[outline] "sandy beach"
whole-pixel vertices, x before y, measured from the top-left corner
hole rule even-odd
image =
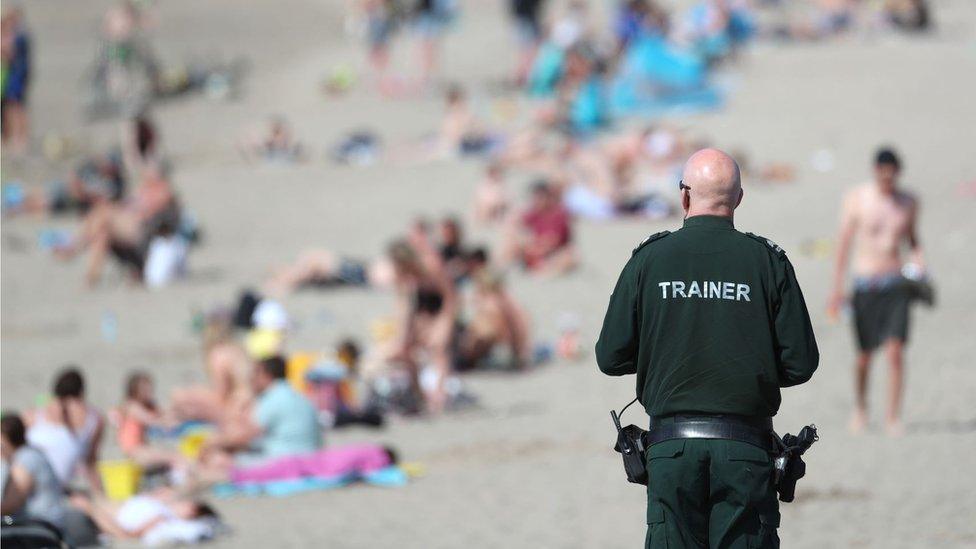
[[[808,476],[799,483],[796,503],[781,505],[783,547],[976,548],[976,406],[973,328],[976,323],[976,198],[960,189],[976,177],[973,132],[976,121],[976,4],[965,0],[932,1],[937,27],[929,36],[857,35],[821,43],[776,44],[759,40],[721,74],[731,91],[721,111],[671,120],[731,151],[746,151],[754,163],[781,162],[796,167],[796,180],[775,186],[744,180],[745,200],[735,215],[737,228],[766,236],[787,250],[806,296],[821,352],[820,368],[810,383],[785,391],[776,424],[781,434],[815,422],[822,438],[807,456]],[[196,312],[234,299],[240,289],[264,281],[271,267],[294,259],[302,249],[315,245],[353,256],[373,257],[417,215],[468,214],[480,161],[382,162],[363,167],[337,166],[324,157],[329,146],[352,129],[370,128],[391,144],[432,132],[441,111],[440,95],[385,100],[362,80],[348,96],[324,96],[319,83],[334,67],[345,64],[365,73],[364,47],[343,32],[343,1],[262,1],[158,2],[154,46],[165,59],[198,55],[245,56],[251,64],[240,100],[216,103],[198,95],[162,103],[153,109],[181,198],[203,227],[204,241],[192,253],[188,280],[156,292],[124,284],[122,272],[110,269],[100,288],[83,288],[83,261],[62,263],[37,246],[37,235],[48,227],[74,227],[73,220],[2,219],[2,385],[2,408],[25,409],[46,391],[54,372],[67,363],[80,364],[90,378],[90,400],[106,407],[118,404],[125,372],[137,366],[152,371],[161,396],[179,384],[204,380],[199,339],[190,326]],[[613,283],[634,246],[651,233],[681,226],[677,218],[653,222],[576,223],[582,265],[569,276],[545,280],[512,271],[508,285],[530,312],[538,340],[555,339],[561,314],[579,316],[584,353],[576,363],[558,360],[521,374],[475,373],[464,377],[479,406],[436,418],[394,419],[382,432],[354,429],[328,435],[328,444],[375,440],[396,447],[405,461],[421,463],[426,473],[402,488],[353,487],[289,497],[215,499],[233,532],[215,547],[506,547],[589,548],[637,547],[644,541],[644,491],[624,479],[608,414],[633,398],[634,380],[602,377],[591,353]],[[870,178],[870,159],[880,144],[896,145],[905,160],[904,182],[921,200],[920,234],[939,293],[937,308],[915,310],[907,359],[904,437],[886,437],[881,424],[887,368],[879,356],[873,370],[869,432],[855,437],[846,430],[853,399],[854,342],[848,320],[831,322],[825,313],[832,263],[812,242],[833,241],[842,192]],[[25,7],[36,45],[31,107],[34,142],[50,132],[69,137],[79,150],[99,150],[117,140],[117,122],[86,123],[80,111],[80,81],[94,50],[96,29],[108,3],[34,0]],[[509,73],[514,55],[504,2],[467,0],[443,47],[443,80],[466,82],[476,105],[491,112],[490,84]],[[393,297],[383,291],[298,292],[283,300],[297,325],[288,345],[294,349],[325,350],[346,334],[369,340],[371,322],[390,313]],[[233,146],[243,131],[273,114],[285,115],[309,151],[310,161],[292,166],[243,163]],[[72,165],[69,159],[51,164],[35,156],[16,162],[3,160],[3,179],[40,186]],[[472,225],[472,241],[495,242],[497,234]],[[107,314],[117,319],[117,337],[105,338],[102,325]],[[643,412],[631,408],[624,422],[644,424]],[[519,197],[532,181],[514,176]]]

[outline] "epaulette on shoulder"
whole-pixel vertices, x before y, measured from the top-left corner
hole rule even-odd
[[[649,244],[653,242],[671,234],[671,231],[666,230],[651,235],[644,239],[638,246],[634,248],[632,256],[634,255],[643,248]]]
[[[776,254],[781,258],[785,258],[786,254],[785,250],[777,244],[771,240],[762,236],[749,232],[745,232],[744,234],[762,243],[767,246]]]

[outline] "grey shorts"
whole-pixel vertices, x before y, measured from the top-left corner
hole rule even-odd
[[[907,343],[910,319],[910,307],[913,297],[910,285],[904,278],[897,276],[865,281],[856,281],[852,302],[854,326],[860,351],[872,351],[891,339]]]

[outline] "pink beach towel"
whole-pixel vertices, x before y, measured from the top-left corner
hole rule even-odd
[[[382,446],[371,444],[358,444],[320,450],[315,453],[275,458],[259,465],[233,468],[231,472],[231,480],[234,484],[261,483],[310,477],[319,478],[336,478],[356,474],[367,474],[392,465],[389,453]]]

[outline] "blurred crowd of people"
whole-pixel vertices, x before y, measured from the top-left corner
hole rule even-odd
[[[123,384],[118,405],[108,411],[87,401],[83,371],[72,366],[59,373],[45,402],[34,409],[2,414],[3,513],[42,519],[59,528],[71,544],[84,545],[110,539],[198,541],[221,532],[219,514],[196,494],[214,484],[371,470],[398,462],[393,450],[372,444],[340,451],[323,446],[330,430],[353,425],[384,426],[389,415],[440,414],[474,402],[458,376],[484,367],[521,372],[556,354],[571,359],[578,352],[574,323],[566,322],[555,345],[542,345],[527,310],[507,284],[518,271],[547,278],[569,274],[585,261],[576,245],[578,219],[663,218],[677,213],[676,175],[687,155],[710,142],[672,122],[624,123],[623,118],[711,108],[722,100],[709,75],[755,37],[812,40],[842,35],[860,25],[920,32],[933,24],[925,0],[889,0],[870,7],[856,0],[819,0],[803,13],[777,17],[773,26],[760,25],[759,11],[784,9],[781,1],[704,0],[676,13],[653,0],[619,0],[609,29],[597,29],[586,0],[570,0],[550,9],[545,0],[511,0],[509,5],[517,51],[509,86],[530,105],[517,124],[500,124],[480,112],[463,84],[446,85],[441,119],[421,142],[383,156],[377,136],[359,131],[335,148],[333,159],[352,164],[407,158],[416,162],[472,157],[484,163],[483,177],[472,185],[469,219],[496,236],[494,246],[469,243],[460,212],[433,223],[420,218],[390,239],[386,249],[366,257],[311,246],[292,262],[278,265],[257,291],[245,291],[233,306],[206,313],[201,330],[204,383],[175,387],[165,401],[158,400],[151,374],[134,369]],[[104,45],[94,77],[100,101],[111,101],[122,119],[117,147],[81,159],[62,181],[43,187],[4,183],[3,215],[70,216],[78,219],[74,232],[47,232],[40,243],[61,260],[86,255],[85,283],[97,287],[110,257],[136,283],[159,289],[182,277],[200,230],[179,196],[150,107],[151,99],[194,86],[227,86],[232,68],[206,67],[175,80],[155,62],[145,35],[152,22],[137,2],[122,2],[106,14],[101,37]],[[385,97],[437,89],[441,41],[459,14],[454,0],[358,0],[346,24],[367,39],[375,86]],[[391,292],[396,301],[388,319],[375,322],[369,343],[344,338],[332,352],[305,352],[289,342],[293,324],[282,300],[302,289],[340,291],[346,287]],[[31,39],[19,6],[3,7],[3,154],[22,155],[29,149],[28,99],[31,79]],[[303,161],[311,155],[284,117],[277,116],[242,138],[236,147],[246,161]],[[99,465],[106,437],[112,437],[125,458],[143,470],[143,489],[119,505],[107,500]],[[392,66],[391,46],[406,28],[416,37],[419,65],[416,79],[401,78]],[[792,170],[777,166],[756,169],[771,181],[790,179]],[[512,181],[531,182],[521,201]],[[190,452],[177,446],[184,440],[199,441]]]

